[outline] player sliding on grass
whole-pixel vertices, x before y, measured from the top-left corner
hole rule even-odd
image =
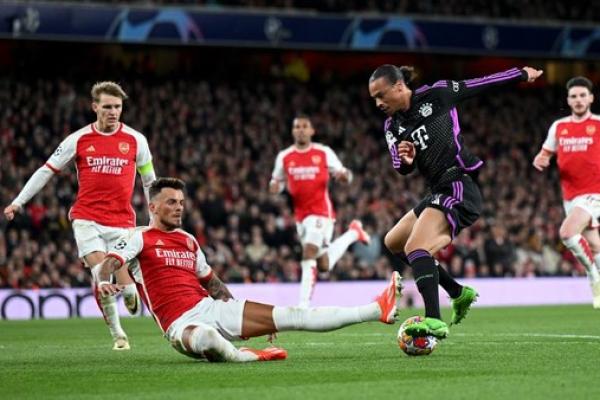
[[[571,251],[586,269],[593,295],[593,308],[600,309],[600,238],[598,230],[600,214],[600,141],[597,137],[600,133],[600,116],[592,114],[590,109],[594,99],[592,92],[593,86],[591,81],[584,77],[576,77],[569,80],[566,85],[568,93],[567,100],[572,115],[556,120],[549,129],[547,137],[540,151],[532,162],[535,168],[542,171],[549,166],[550,158],[556,153],[566,215],[559,232],[561,238],[566,247]]]
[[[203,253],[193,236],[180,229],[184,208],[184,181],[172,178],[159,178],[150,186],[150,210],[154,219],[149,227],[138,228],[119,240],[103,262],[94,268],[94,274],[103,295],[114,295],[121,288],[108,280],[111,274],[126,263],[139,286],[147,305],[164,334],[178,351],[191,357],[204,358],[210,361],[225,361],[240,362],[284,359],[288,356],[285,350],[273,347],[262,350],[234,347],[230,340],[260,336],[288,330],[327,331],[362,322],[379,320],[389,324],[394,323],[397,299],[400,295],[400,277],[397,271],[393,273],[390,283],[374,302],[363,306],[346,308],[336,307],[307,308],[291,307],[281,307],[234,299],[227,288],[215,274],[207,263]]]
[[[468,174],[482,166],[482,161],[470,153],[462,142],[456,105],[492,87],[523,81],[533,82],[543,72],[528,67],[510,70],[481,78],[462,81],[439,81],[433,85],[412,89],[413,67],[397,67],[389,64],[378,67],[369,78],[369,91],[378,108],[389,116],[385,123],[385,134],[394,169],[405,176],[417,167],[428,183],[431,193],[397,223],[385,236],[385,246],[395,254],[405,253],[414,275],[416,284],[425,304],[425,321],[413,324],[405,331],[412,336],[432,335],[442,339],[448,335],[448,326],[441,319],[439,303],[438,285],[442,286],[452,298],[452,323],[459,323],[466,315],[477,294],[474,289],[457,283],[434,259],[432,255],[449,244],[458,232],[474,223],[481,213],[482,201],[479,189]]]

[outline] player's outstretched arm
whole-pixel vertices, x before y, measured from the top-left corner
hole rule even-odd
[[[54,173],[46,164],[37,170],[29,179],[21,191],[11,204],[4,209],[4,214],[8,221],[13,220],[17,212],[21,212],[24,204],[25,204],[47,184],[54,174]]]
[[[221,280],[212,272],[209,281],[203,282],[201,280],[201,283],[211,296],[215,299],[225,300],[232,299],[233,297],[229,290]]]
[[[439,87],[436,91],[444,103],[446,103],[449,107],[453,107],[467,99],[483,94],[491,89],[521,82],[533,82],[543,74],[543,70],[539,70],[527,66],[520,69],[515,68],[482,77],[460,81],[446,81],[446,84]]]

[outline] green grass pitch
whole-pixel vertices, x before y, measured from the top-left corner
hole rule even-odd
[[[108,334],[100,319],[84,319],[41,321],[0,321],[0,397],[4,399],[260,399],[407,399],[416,400],[439,399],[600,399],[600,310],[593,310],[591,306],[558,306],[519,308],[475,308],[462,324],[451,328],[450,336],[429,356],[411,358],[404,355],[396,345],[396,334],[399,324],[388,326],[377,323],[369,323],[328,333],[285,332],[280,334],[276,344],[289,350],[287,361],[244,364],[211,364],[186,358],[171,348],[150,318],[124,319],[123,324],[130,336],[132,350],[128,352],[113,352]],[[256,338],[244,344],[255,347],[266,347],[265,338]],[[417,313],[413,310],[402,310],[401,320]],[[449,309],[443,313],[448,319]]]

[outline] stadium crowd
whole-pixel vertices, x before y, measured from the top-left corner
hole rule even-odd
[[[410,271],[383,249],[382,236],[406,212],[413,207],[426,189],[418,174],[403,178],[393,170],[382,132],[383,115],[378,112],[368,94],[365,81],[335,83],[314,81],[302,84],[291,79],[280,78],[269,80],[216,80],[206,81],[175,79],[151,83],[140,79],[123,82],[129,96],[122,120],[148,136],[157,176],[178,176],[188,183],[187,215],[184,228],[196,236],[215,271],[227,282],[278,282],[299,281],[300,250],[288,197],[269,195],[267,188],[276,153],[291,144],[290,123],[294,113],[300,110],[311,115],[317,131],[315,140],[330,145],[356,176],[351,186],[335,185],[330,192],[338,212],[337,237],[353,218],[361,218],[373,239],[370,245],[354,244],[330,274],[331,280],[382,279],[394,268]],[[485,213],[474,226],[462,232],[454,243],[439,254],[439,259],[458,277],[478,277],[584,275],[584,271],[561,245],[557,232],[563,215],[556,168],[539,174],[530,164],[552,121],[564,112],[564,90],[556,86],[523,90],[505,90],[466,103],[459,111],[464,139],[473,151],[487,161],[478,177],[485,199]],[[66,135],[93,121],[87,93],[93,82],[70,83],[48,79],[20,81],[0,79],[0,149],[0,204],[7,205]],[[90,277],[78,259],[67,213],[76,191],[76,172],[73,167],[54,178],[13,222],[0,221],[0,287],[26,288],[88,286]],[[148,220],[139,181],[133,201],[141,225]]]
[[[583,0],[575,2],[532,0],[500,0],[491,2],[483,0],[439,0],[417,1],[402,0],[396,1],[378,0],[268,0],[129,0],[124,2],[120,0],[84,0],[89,2],[114,3],[127,3],[137,5],[154,5],[159,4],[168,5],[203,6],[216,8],[227,7],[241,7],[257,9],[298,10],[304,10],[330,13],[363,12],[393,14],[405,14],[435,16],[499,18],[513,20],[535,20],[580,21],[594,22],[600,19],[600,3],[596,0]]]

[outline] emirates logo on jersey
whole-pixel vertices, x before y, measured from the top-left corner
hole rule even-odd
[[[192,251],[194,250],[194,243],[192,239],[191,238],[187,238],[186,243],[189,250]]]
[[[586,133],[589,135],[594,135],[596,131],[596,129],[595,125],[590,125],[586,126]]]
[[[196,256],[194,252],[190,251],[182,251],[174,249],[155,248],[154,250],[156,257],[163,260],[165,266],[182,268],[191,271],[193,271],[195,267]]]
[[[311,159],[312,159],[313,164],[319,164],[321,161],[321,157],[318,155],[313,155]]]
[[[128,166],[129,164],[129,160],[120,158],[101,156],[103,157],[97,157],[87,156],[86,159],[87,164],[90,168],[92,173],[98,173],[116,175],[121,175],[123,172],[123,167]]]
[[[130,147],[129,143],[124,142],[120,142],[118,146],[120,152],[125,155],[126,154],[129,152],[130,148]]]

